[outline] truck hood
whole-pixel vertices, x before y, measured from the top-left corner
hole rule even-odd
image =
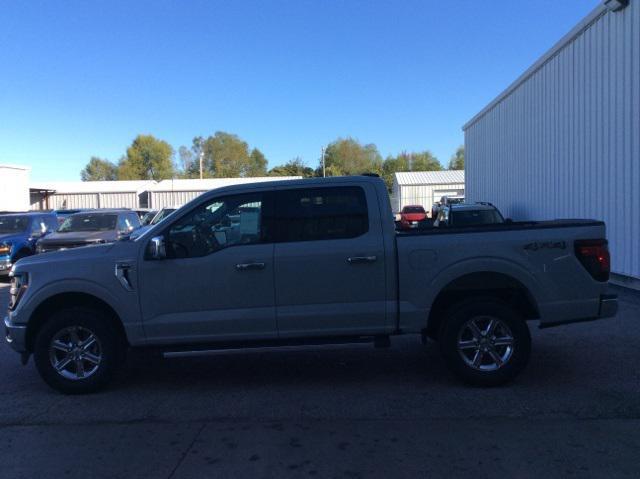
[[[39,241],[45,244],[49,243],[62,244],[66,243],[73,244],[86,242],[87,243],[93,243],[101,240],[110,241],[114,241],[117,239],[117,235],[115,231],[99,231],[95,232],[59,232],[51,233]]]
[[[11,242],[11,243],[24,241],[26,237],[26,234],[1,234],[0,237],[0,243],[4,243]]]
[[[98,245],[52,252],[25,257],[16,264],[16,270],[29,270],[30,267],[43,267],[47,269],[51,269],[51,265],[63,262],[71,261],[77,264],[78,261],[95,261],[98,257],[102,257],[112,249],[115,244],[112,243],[108,244],[102,244]]]

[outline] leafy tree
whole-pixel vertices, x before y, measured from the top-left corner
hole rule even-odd
[[[157,180],[172,178],[176,172],[172,161],[173,151],[172,147],[166,142],[158,139],[151,135],[138,135],[127,150],[126,155],[120,162],[118,169],[118,173],[119,179],[126,180],[138,180],[142,179]]]
[[[390,155],[384,162],[382,168],[382,176],[389,190],[392,188],[394,173],[398,172],[419,171],[438,171],[443,169],[441,164],[429,150],[422,152],[403,152],[394,157]]]
[[[268,173],[269,176],[301,176],[306,178],[314,176],[314,170],[306,165],[301,158],[297,157],[282,165],[278,166],[271,169]]]
[[[465,150],[463,145],[457,148],[455,153],[450,160],[448,170],[464,170],[465,166],[464,158],[465,154]]]
[[[184,178],[200,178],[200,156],[203,150],[204,138],[200,136],[193,137],[191,148],[182,145],[179,149],[179,154],[181,165],[181,169],[180,176]],[[209,177],[206,168],[204,168],[203,177]]]
[[[202,146],[205,176],[210,177],[218,177],[222,178],[250,176],[247,173],[252,170],[248,144],[242,140],[236,135],[218,131],[213,135],[203,140]]]
[[[325,153],[326,175],[331,176],[353,175],[365,173],[380,173],[382,169],[382,158],[375,144],[367,144],[363,145],[355,139],[350,138],[339,138],[327,146]],[[322,162],[317,171],[318,176],[322,176]]]
[[[267,166],[268,162],[266,158],[262,152],[258,148],[253,148],[249,156],[249,161],[245,172],[245,176],[267,176]]]
[[[118,167],[113,163],[105,159],[103,159],[94,156],[80,173],[82,181],[103,181],[107,180],[110,181],[118,179]]]

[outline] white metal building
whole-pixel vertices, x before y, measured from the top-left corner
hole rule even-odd
[[[465,125],[466,194],[468,199],[493,201],[505,214],[517,220],[578,217],[606,220],[612,258],[612,270],[634,283],[640,276],[640,0],[610,0],[600,5],[493,101]]]
[[[156,182],[150,181],[92,181],[88,182],[78,181],[72,182],[55,182],[39,183],[30,185],[31,195],[31,209],[65,209],[88,208],[140,208],[140,196]]]
[[[156,209],[184,204],[205,192],[213,189],[231,185],[269,181],[300,179],[300,176],[292,176],[290,177],[217,178],[207,179],[186,179],[164,180],[152,185],[148,190],[149,196],[148,207]]]
[[[24,211],[28,209],[29,205],[29,184],[30,168],[13,165],[0,165],[0,211]]]
[[[300,176],[287,177],[222,178],[208,179],[187,179],[163,180],[159,182],[147,180],[139,181],[97,181],[53,182],[33,184],[25,189],[28,199],[30,187],[30,205],[33,210],[50,209],[104,208],[151,208],[158,209],[168,206],[180,206],[207,191],[229,185],[280,180],[300,179]],[[28,209],[28,203],[23,209]]]
[[[444,171],[406,172],[399,172],[394,174],[393,184],[391,198],[391,204],[394,212],[399,212],[405,205],[421,205],[429,212],[433,203],[440,200],[442,196],[465,195],[465,175],[464,170],[446,170]]]

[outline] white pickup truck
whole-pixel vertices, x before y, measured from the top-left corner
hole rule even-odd
[[[607,293],[609,258],[603,222],[590,220],[569,220],[396,232],[385,184],[378,178],[363,176],[263,183],[225,187],[205,193],[135,239],[39,255],[20,260],[13,268],[9,312],[5,319],[6,339],[26,363],[32,353],[42,378],[52,387],[68,394],[94,391],[108,382],[129,348],[154,347],[169,352],[199,352],[246,348],[265,348],[370,341],[378,347],[390,345],[389,336],[407,334],[437,341],[449,367],[464,380],[475,385],[497,385],[512,379],[526,364],[530,354],[529,321],[537,320],[542,327],[615,316],[617,297]]]

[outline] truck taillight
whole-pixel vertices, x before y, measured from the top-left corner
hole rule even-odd
[[[577,240],[574,244],[576,257],[595,280],[603,282],[608,281],[610,273],[610,254],[608,248],[608,242],[604,239],[596,240]]]

